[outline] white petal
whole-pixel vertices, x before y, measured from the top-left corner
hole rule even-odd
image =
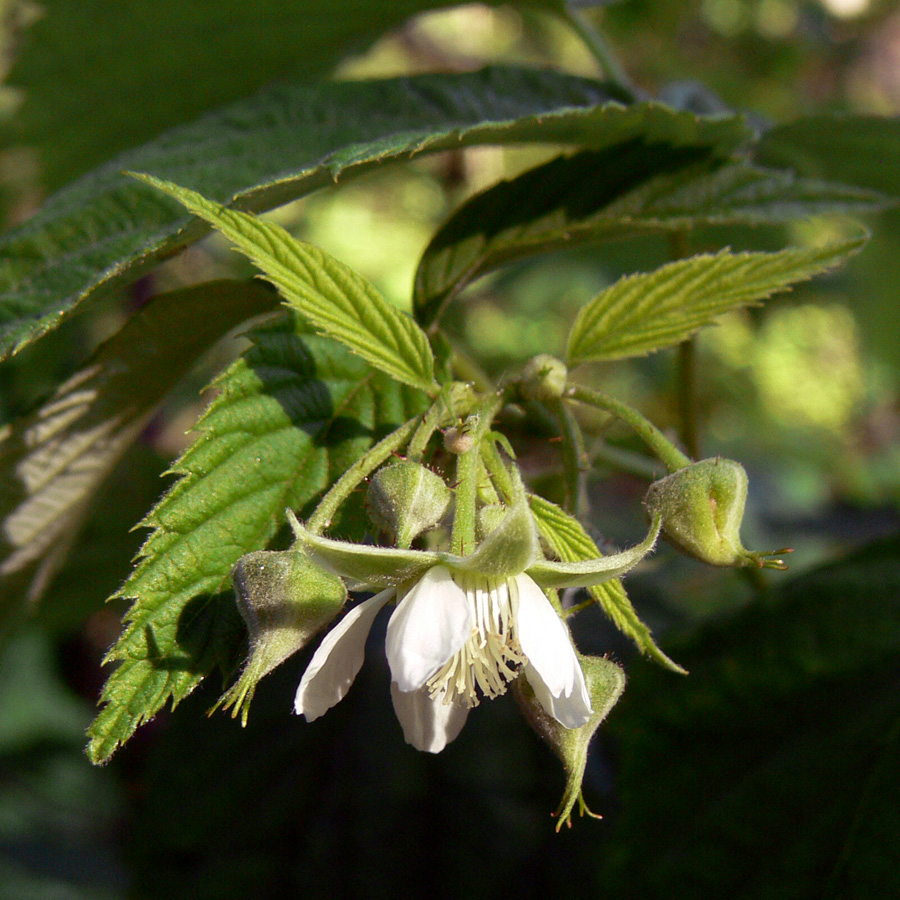
[[[577,689],[570,695],[553,696],[544,681],[533,666],[526,664],[523,669],[523,673],[534,691],[536,697],[547,713],[565,727],[572,729],[581,727],[589,721],[592,715],[590,700],[585,688],[583,692]]]
[[[576,728],[586,724],[593,712],[583,673],[569,635],[568,628],[553,608],[543,591],[526,575],[520,575],[510,581],[515,585],[517,635],[520,646],[528,661],[524,671],[538,699],[547,712],[567,728]]]
[[[469,712],[468,708],[444,702],[442,694],[432,699],[426,690],[403,692],[396,683],[391,682],[391,695],[395,711],[402,728],[406,742],[421,751],[437,753],[456,738],[462,729]]]
[[[324,638],[313,657],[302,678],[295,697],[294,709],[296,713],[304,715],[308,721],[313,721],[339,702],[347,693],[363,663],[366,639],[376,615],[394,595],[394,589],[390,588],[354,607]]]
[[[465,643],[471,634],[472,620],[464,591],[454,582],[448,569],[442,566],[435,566],[427,571],[407,594],[392,615],[387,628],[386,650],[393,680],[402,692],[418,691]]]

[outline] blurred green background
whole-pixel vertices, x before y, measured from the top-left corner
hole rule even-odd
[[[889,898],[900,895],[900,647],[898,506],[900,502],[900,212],[871,217],[872,242],[846,269],[709,328],[696,341],[700,442],[705,455],[723,454],[745,462],[752,482],[744,543],[753,548],[795,547],[791,573],[773,575],[761,599],[733,572],[711,571],[664,548],[627,587],[667,651],[693,672],[684,681],[635,656],[595,609],[579,619],[575,634],[584,652],[610,653],[627,668],[630,684],[593,748],[585,789],[589,806],[605,816],[556,835],[550,815],[562,791],[563,774],[507,698],[479,706],[460,738],[437,758],[404,746],[388,700],[388,675],[376,633],[361,676],[345,703],[311,726],[289,715],[292,693],[310,653],[290,661],[261,685],[246,730],[221,714],[205,717],[221,686],[213,683],[149,725],[104,769],[92,769],[83,755],[84,734],[102,679],[99,661],[116,634],[120,610],[102,603],[124,578],[142,536],[128,531],[159,494],[161,474],[204,404],[197,392],[243,345],[233,339],[215,351],[170,400],[116,471],[37,618],[0,645],[0,899],[92,898],[473,897]],[[624,0],[594,13],[638,86],[661,97],[701,96],[704,104],[744,110],[757,122],[784,122],[822,110],[900,115],[900,8],[886,0]],[[408,306],[415,266],[433,231],[465,197],[550,157],[554,150],[484,148],[446,154],[372,174],[276,211],[276,220],[358,269],[398,305]],[[505,269],[470,288],[448,324],[493,376],[538,352],[558,352],[577,308],[622,273],[663,263],[672,249],[661,238],[549,256]],[[336,66],[337,79],[476,68],[490,61],[519,62],[596,75],[591,57],[566,28],[528,9],[476,5],[422,15]],[[27,410],[150,293],[221,276],[250,273],[223,242],[211,238],[171,261],[91,317],[80,317],[0,369],[0,420]],[[78,174],[20,138],[19,119],[41,114],[14,72],[0,99],[8,140],[0,152],[4,219],[15,225],[38,207],[47,190]],[[586,373],[603,389],[635,404],[663,428],[678,430],[675,351]],[[599,536],[625,544],[640,532],[642,480],[611,471],[601,458],[593,505]],[[0,65],[7,74],[18,51],[27,59],[30,31],[59,10],[1,0]],[[791,237],[771,229],[720,231],[691,235],[691,252],[723,245],[766,248]],[[873,178],[900,185],[900,159],[872,159]],[[98,14],[89,41],[101,49],[110,22]],[[543,470],[539,440],[522,461],[535,474]],[[603,435],[625,453],[633,448],[624,430]],[[128,2],[107,9],[108,16],[128,16]]]

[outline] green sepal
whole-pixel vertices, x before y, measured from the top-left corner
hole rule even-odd
[[[304,646],[337,615],[347,599],[347,589],[341,579],[313,562],[307,554],[296,550],[282,551],[256,551],[243,556],[233,570],[232,577],[238,609],[247,627],[249,639],[249,656],[239,679],[215,706],[232,709],[232,717],[240,716],[245,726],[250,703],[258,683],[263,677]]]
[[[557,831],[565,824],[571,827],[571,815],[577,801],[581,814],[601,818],[589,810],[583,798],[582,786],[590,742],[597,729],[623,693],[626,681],[625,673],[620,666],[606,658],[578,655],[591,700],[593,714],[587,723],[579,728],[567,729],[545,711],[525,677],[521,675],[514,684],[515,696],[529,723],[560,759],[566,772],[567,780],[562,800],[555,814],[558,818]]]
[[[481,543],[473,554],[462,556],[445,552],[388,548],[340,541],[313,534],[288,509],[287,516],[301,548],[314,556],[316,560],[339,575],[352,580],[359,586],[386,588],[420,577],[428,569],[436,565],[442,565],[453,571],[503,578],[517,575],[529,568],[539,551],[536,529],[523,492],[522,500],[510,508],[497,528]]]
[[[443,563],[452,570],[461,571],[502,578],[514,576],[530,568],[540,553],[536,527],[525,496],[520,479],[516,478],[518,496],[515,503],[510,507],[501,521],[478,546],[474,553],[466,557],[447,556]]]
[[[528,569],[529,576],[542,588],[587,587],[621,575],[630,570],[653,549],[661,528],[661,518],[658,514],[653,517],[647,536],[642,542],[622,552],[589,560],[573,562],[562,562],[539,560]]]
[[[442,562],[442,554],[430,551],[390,548],[359,544],[327,538],[309,531],[296,517],[291,510],[286,510],[287,517],[296,537],[296,545],[313,556],[315,560],[337,574],[354,582],[350,587],[355,588],[366,586],[380,589],[396,586],[405,581],[419,577],[428,569]]]

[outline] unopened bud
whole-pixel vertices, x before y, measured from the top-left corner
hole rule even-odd
[[[577,801],[580,814],[600,818],[588,809],[582,794],[582,785],[590,742],[597,729],[623,693],[626,677],[621,667],[606,658],[578,655],[581,664],[594,712],[589,721],[583,726],[573,729],[566,728],[546,712],[524,675],[520,676],[514,684],[515,696],[527,719],[537,733],[553,750],[560,759],[566,772],[567,780],[563,798],[556,813],[558,818],[557,831],[565,824],[571,826],[571,815]]]
[[[436,525],[442,518],[450,502],[451,492],[441,477],[426,467],[412,461],[399,461],[379,470],[371,479],[367,495],[367,504],[370,516],[375,525],[383,529],[396,539],[397,546],[407,548],[418,535]]]
[[[468,452],[472,450],[475,444],[475,438],[467,428],[450,427],[444,433],[444,438],[443,442],[444,448],[447,452],[456,455],[460,455]]]
[[[564,393],[568,376],[568,369],[562,361],[548,354],[541,354],[532,358],[526,365],[523,370],[520,381],[521,392],[526,398],[547,404],[551,404],[559,399]]]
[[[243,556],[231,573],[238,609],[247,627],[249,639],[249,656],[239,679],[220,701],[224,708],[233,707],[232,716],[240,715],[245,725],[249,704],[259,681],[281,663],[308,643],[312,637],[336,616],[346,600],[347,590],[341,579],[310,560],[304,552],[297,550],[282,551],[258,551]]]
[[[743,466],[732,460],[717,458],[702,460],[679,470],[652,484],[648,490],[644,503],[648,510],[661,516],[663,532],[677,546],[690,555],[711,565],[740,567],[752,565],[760,567],[785,568],[784,563],[770,554],[747,551],[741,544],[740,532],[748,489],[748,479]],[[777,553],[791,552],[783,549]]]

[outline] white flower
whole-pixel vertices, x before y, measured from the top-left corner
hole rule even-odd
[[[392,678],[392,699],[407,742],[420,750],[438,752],[459,734],[471,706],[477,705],[481,696],[492,698],[504,693],[509,682],[518,676],[521,668],[547,712],[569,729],[583,726],[593,714],[584,677],[566,627],[541,589],[524,573],[507,579],[489,578],[466,573],[454,575],[446,566],[432,566],[405,594],[392,615],[387,628],[386,650]],[[377,613],[397,592],[391,587],[354,608],[325,638],[303,676],[295,700],[295,711],[312,722],[344,697],[362,665],[367,634]]]
[[[295,712],[312,722],[344,698],[363,664],[366,638],[378,612],[393,599],[399,600],[387,628],[386,651],[391,674],[391,695],[406,741],[421,751],[438,752],[459,734],[470,709],[483,697],[498,697],[517,676],[524,675],[545,711],[567,729],[582,727],[593,714],[584,676],[567,628],[541,588],[591,585],[621,574],[639,561],[652,548],[660,528],[657,520],[643,543],[619,554],[584,562],[562,563],[540,559],[534,522],[524,500],[512,507],[499,527],[470,556],[354,545],[313,535],[292,519],[298,543],[319,562],[361,587],[386,588],[352,609],[324,638],[302,678],[295,699]]]

